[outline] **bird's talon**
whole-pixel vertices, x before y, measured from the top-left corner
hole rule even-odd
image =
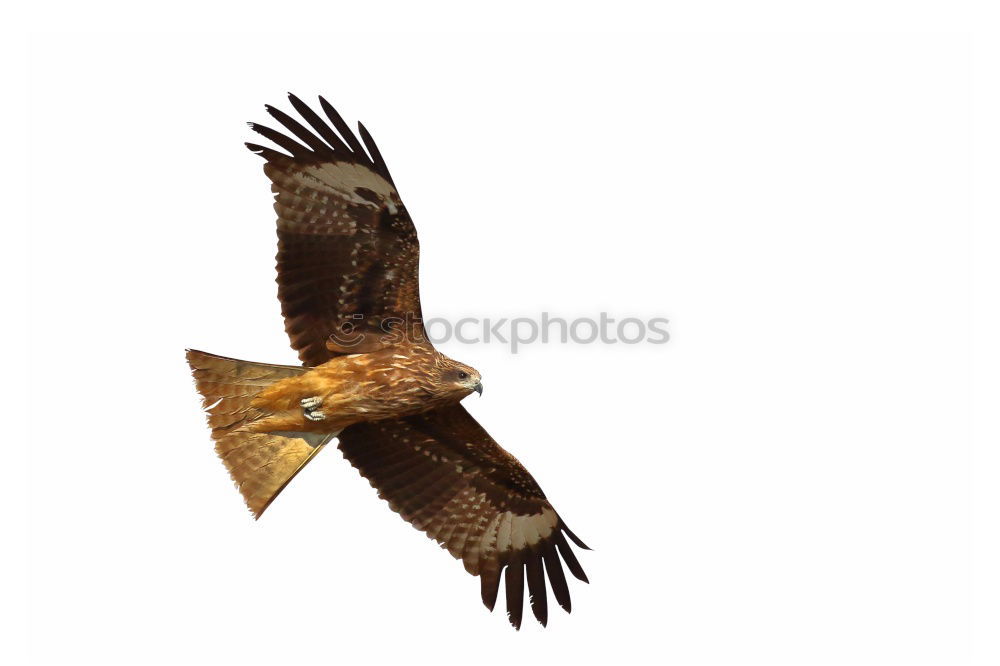
[[[299,400],[301,406],[302,406],[305,418],[311,421],[322,421],[325,417],[324,413],[320,411],[315,411],[323,404],[323,398],[319,396],[313,396]]]
[[[300,401],[301,406],[306,410],[312,410],[322,405],[323,399],[317,395],[313,397],[305,398]]]

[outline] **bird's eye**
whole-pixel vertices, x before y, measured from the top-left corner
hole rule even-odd
[[[458,374],[458,378],[461,380],[467,379],[469,375],[465,372],[461,370]]]

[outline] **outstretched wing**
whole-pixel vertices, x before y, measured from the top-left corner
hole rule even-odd
[[[455,405],[404,419],[356,424],[345,429],[339,437],[342,453],[403,518],[435,540],[464,563],[467,572],[480,577],[483,603],[492,611],[497,597],[502,569],[504,573],[508,618],[517,629],[521,624],[526,576],[533,614],[545,626],[547,619],[546,573],[556,600],[568,613],[572,607],[561,558],[574,576],[587,583],[587,577],[564,537],[568,536],[580,548],[587,548],[564,524],[532,477],[516,458],[500,447],[461,405]]]
[[[278,231],[277,280],[286,330],[303,363],[310,366],[321,365],[337,353],[372,351],[388,333],[408,332],[419,335],[420,307],[418,285],[419,248],[415,228],[399,196],[377,147],[361,123],[358,130],[369,154],[333,107],[320,96],[320,105],[329,123],[294,95],[288,95],[292,105],[309,127],[270,105],[265,108],[294,138],[263,125],[250,123],[250,127],[286,152],[250,143],[246,146],[267,160],[264,171],[272,182]]]

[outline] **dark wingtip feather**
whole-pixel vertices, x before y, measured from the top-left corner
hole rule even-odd
[[[481,585],[481,596],[484,604],[492,613],[498,596],[500,581],[499,572],[489,575],[485,573],[480,573]]]
[[[300,99],[292,93],[288,93],[288,98],[293,107],[322,138],[329,146],[328,151],[332,150],[335,155],[340,156],[340,154],[348,155],[351,151],[343,141],[311,108]]]
[[[543,547],[543,555],[546,573],[548,577],[550,585],[557,602],[567,613],[571,613],[572,607],[569,589],[555,545],[548,541]]]
[[[571,531],[565,523],[562,523],[562,529],[578,547],[587,550],[593,550],[588,546],[577,536]]]
[[[337,130],[359,159],[365,159],[367,162],[367,157],[359,141],[347,124],[336,110],[323,96],[319,96],[320,105],[322,109]]]
[[[513,627],[518,631],[521,627],[523,612],[524,580],[523,564],[516,558],[505,568],[505,580],[507,611],[508,619]]]
[[[547,597],[541,552],[533,548],[527,557],[526,571],[531,609],[535,617],[543,627],[547,625]]]
[[[300,144],[283,134],[269,127],[251,121],[248,126],[254,131],[268,139],[297,158],[309,159],[313,154],[307,147]]]
[[[589,580],[584,571],[570,547],[560,533],[555,540],[556,545],[562,557],[570,571],[577,579],[589,584]]]
[[[325,143],[315,134],[311,132],[300,123],[279,109],[270,105],[265,105],[266,111],[301,141],[303,142],[319,155],[327,156],[328,157],[333,156],[333,149]]]
[[[283,159],[290,159],[290,156],[287,155],[266,147],[248,142],[245,142],[245,146],[252,152],[264,158],[269,161],[279,161]]]
[[[329,120],[329,124],[292,92],[287,92],[288,98],[293,107],[310,127],[312,131],[300,122],[272,105],[265,105],[266,112],[278,121],[291,136],[255,122],[247,123],[250,128],[276,144],[279,148],[290,153],[293,160],[311,163],[328,159],[346,161],[366,166],[387,180],[390,184],[394,184],[385,162],[369,132],[362,124],[358,122],[358,132],[363,140],[363,144],[332,105],[324,97],[319,96],[320,105]],[[270,155],[281,155],[273,151]],[[264,152],[255,149],[260,155]]]
[[[393,182],[388,170],[387,166],[374,141],[370,134],[361,122],[358,122],[359,133],[373,160],[373,165],[379,173],[391,183]]]

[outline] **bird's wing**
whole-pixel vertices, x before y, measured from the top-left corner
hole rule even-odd
[[[338,353],[365,352],[378,347],[387,334],[404,331],[419,336],[420,307],[418,285],[419,248],[415,228],[397,192],[380,153],[365,128],[359,123],[359,131],[364,147],[333,107],[321,97],[319,102],[326,121],[293,94],[288,98],[306,125],[270,105],[266,111],[283,126],[289,135],[252,122],[250,127],[286,152],[250,143],[246,146],[267,160],[263,170],[272,182],[278,230],[277,283],[287,332],[304,365],[320,365]]]
[[[500,447],[462,406],[458,404],[404,419],[356,424],[345,429],[339,437],[342,453],[403,518],[435,540],[464,563],[467,572],[480,577],[483,603],[492,611],[498,594],[501,573],[504,569],[508,616],[513,626],[520,628],[526,576],[533,614],[544,625],[547,621],[546,572],[556,601],[568,612],[571,608],[569,591],[561,562],[561,558],[575,577],[586,582],[587,577],[565,539],[566,535],[581,548],[587,548],[563,523],[533,478],[517,459]]]

